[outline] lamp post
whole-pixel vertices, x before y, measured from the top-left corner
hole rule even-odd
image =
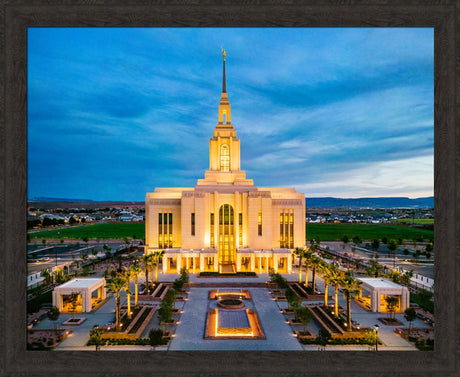
[[[375,324],[374,327],[376,333],[375,342],[375,350],[378,351],[378,335],[379,325]]]

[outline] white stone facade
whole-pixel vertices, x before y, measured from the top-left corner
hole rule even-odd
[[[240,141],[236,136],[236,131],[231,123],[231,109],[226,91],[225,80],[225,59],[224,61],[224,84],[218,111],[218,123],[210,140],[210,163],[204,179],[199,179],[195,188],[156,188],[154,192],[146,194],[146,242],[145,253],[149,254],[158,249],[165,250],[163,261],[163,272],[177,272],[184,267],[193,273],[204,271],[222,272],[241,271],[268,272],[270,268],[277,272],[292,272],[292,249],[305,246],[305,196],[292,188],[257,188],[240,168]]]

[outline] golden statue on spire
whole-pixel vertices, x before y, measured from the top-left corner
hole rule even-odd
[[[224,48],[223,50],[222,46],[221,48],[223,55],[223,60],[225,61],[226,56],[226,52]]]

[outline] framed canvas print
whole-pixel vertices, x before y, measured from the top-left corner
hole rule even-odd
[[[457,31],[450,5],[435,6],[423,1],[404,5],[338,5],[327,2],[272,4],[254,6],[205,3],[198,5],[95,4],[49,5],[37,2],[3,5],[5,41],[4,205],[3,262],[4,372],[22,375],[77,375],[122,374],[229,375],[240,374],[447,375],[456,374],[455,270],[455,181],[455,106],[453,45]]]

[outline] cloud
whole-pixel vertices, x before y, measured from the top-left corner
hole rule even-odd
[[[28,110],[29,196],[66,196],[100,198],[108,194],[113,199],[140,200],[157,186],[194,186],[209,165],[209,141],[216,123],[222,79],[221,45],[227,49],[227,87],[232,110],[232,119],[241,142],[241,166],[257,185],[272,187],[282,184],[317,192],[376,192],[380,183],[382,192],[407,190],[405,196],[429,190],[429,185],[421,182],[422,175],[406,169],[396,162],[433,156],[433,29],[426,28],[151,28],[31,28],[29,34]],[[384,177],[391,176],[385,166],[393,167],[402,183],[393,189],[377,178],[371,186],[362,179],[362,186],[349,185],[345,178],[351,174],[359,176],[373,173],[377,167]],[[422,171],[429,176],[429,166]]]

